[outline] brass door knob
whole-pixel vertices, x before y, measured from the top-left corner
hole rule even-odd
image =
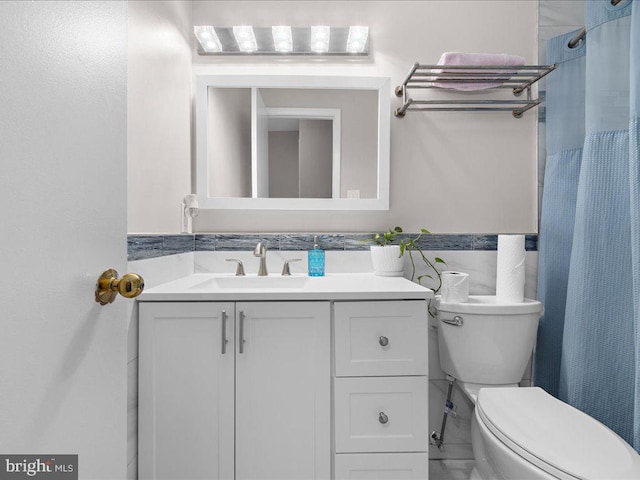
[[[118,273],[115,269],[108,269],[99,277],[96,285],[95,296],[95,300],[102,305],[105,305],[113,302],[119,293],[126,298],[133,298],[138,296],[144,289],[144,279],[139,274],[133,273],[127,273],[119,280]]]

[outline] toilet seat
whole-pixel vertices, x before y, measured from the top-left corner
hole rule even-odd
[[[476,408],[477,417],[498,440],[518,455],[542,470],[562,480],[600,480],[640,479],[640,456],[616,434],[599,422],[576,409],[556,399],[538,387],[528,388],[505,388],[483,389],[479,392]]]

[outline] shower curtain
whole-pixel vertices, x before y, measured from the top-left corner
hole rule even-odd
[[[640,170],[639,149],[640,127],[640,0],[624,0],[616,6],[609,0],[585,1],[586,40],[573,50],[566,45],[575,32],[552,39],[548,44],[548,61],[558,63],[558,69],[549,76],[547,87],[547,154],[540,233],[538,296],[545,306],[545,313],[540,323],[534,362],[534,383],[609,426],[640,452]]]

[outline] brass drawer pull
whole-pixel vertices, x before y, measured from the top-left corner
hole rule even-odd
[[[389,342],[389,339],[385,336],[380,336],[379,338],[379,342],[380,346],[384,347],[388,346]]]
[[[379,416],[378,419],[379,423],[383,424],[383,425],[388,423],[388,416],[383,412],[379,412]]]

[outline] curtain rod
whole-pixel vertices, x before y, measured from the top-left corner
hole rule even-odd
[[[586,27],[582,27],[582,28],[568,43],[568,47],[571,48],[575,48],[581,40],[585,37],[586,33]],[[611,0],[611,5],[616,6],[623,1],[621,0]]]

